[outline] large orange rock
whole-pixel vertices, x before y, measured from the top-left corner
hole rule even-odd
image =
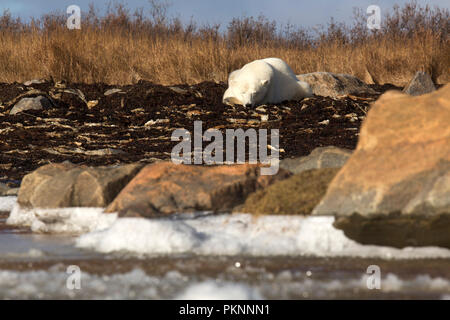
[[[119,216],[136,216],[151,217],[176,213],[199,211],[230,212],[235,207],[242,204],[250,193],[267,186],[275,181],[286,178],[291,174],[281,169],[276,176],[260,176],[260,167],[253,165],[213,166],[214,167],[187,165],[179,165],[169,162],[160,162],[146,166],[120,193],[107,209],[106,212],[119,212]]]
[[[333,180],[320,204],[313,210],[314,215],[336,214],[336,227],[343,229],[347,236],[363,243],[389,245],[401,247],[411,245],[436,245],[450,247],[450,84],[428,95],[413,97],[397,92],[387,92],[373,105],[362,127],[357,148],[345,165]]]

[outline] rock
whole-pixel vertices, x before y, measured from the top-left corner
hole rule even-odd
[[[5,184],[1,183],[0,184],[0,196],[6,196],[6,194],[9,189]]]
[[[176,93],[184,95],[188,93],[189,91],[178,87],[172,86],[171,87],[167,87],[171,90]]]
[[[8,196],[18,196],[18,193],[20,189],[18,188],[11,188],[8,190],[7,191],[5,195]]]
[[[67,87],[66,83],[62,81],[57,81],[54,85],[55,88],[62,89]]]
[[[17,102],[11,110],[9,115],[13,115],[29,110],[41,110],[45,108],[49,108],[53,105],[52,104],[50,100],[43,96],[36,96],[38,97],[27,98],[23,98]]]
[[[281,169],[275,176],[261,176],[259,167],[255,165],[209,166],[177,165],[171,162],[160,162],[146,166],[122,191],[106,210],[106,212],[119,212],[119,216],[135,216],[152,217],[177,213],[200,211],[231,212],[233,208],[243,203],[249,194],[278,180],[286,178],[291,174]]]
[[[25,87],[26,86],[30,86],[34,84],[42,84],[46,82],[45,80],[41,79],[34,79],[32,80],[31,80],[24,82]]]
[[[104,95],[107,96],[112,95],[118,93],[124,93],[121,89],[115,88],[111,88],[113,89],[110,89],[104,92]]]
[[[374,104],[362,126],[359,143],[356,150],[332,182],[325,197],[314,210],[314,215],[324,215],[335,214],[337,219],[335,226],[342,229],[347,236],[365,244],[387,245],[396,247],[429,245],[450,247],[450,83],[441,89],[430,94],[417,97],[413,97],[394,91],[387,92]]]
[[[57,91],[57,92],[70,94],[75,96],[77,97],[87,105],[88,105],[88,103],[84,94],[81,90],[77,89],[65,88],[64,87]]]
[[[0,197],[7,196],[17,196],[18,192],[19,189],[14,187],[9,186],[11,185],[5,184],[0,182]]]
[[[106,156],[110,155],[127,154],[123,150],[110,148],[107,148],[95,150],[83,150],[78,148],[74,148],[74,153],[79,153],[91,156]]]
[[[95,157],[109,156],[125,154],[127,153],[119,149],[107,148],[103,149],[91,150],[85,150],[81,148],[76,148],[58,147],[54,147],[52,148],[43,148],[42,150],[47,152],[51,154],[59,155],[70,154],[80,154]]]
[[[352,151],[350,150],[339,148],[332,146],[327,147],[320,147],[313,150],[310,155],[304,157],[289,159],[283,159],[280,163],[280,167],[295,174],[297,174],[307,170],[315,169],[328,168],[340,168],[344,165],[347,160],[351,155]]]
[[[94,107],[98,105],[99,101],[97,100],[92,100],[87,102],[87,107],[88,109],[92,109]]]
[[[428,74],[424,72],[418,71],[413,78],[409,83],[404,89],[403,92],[410,95],[415,96],[417,96],[425,94],[430,93],[436,90],[435,86],[431,78]]]
[[[2,183],[0,183],[0,197],[7,196],[17,196],[18,194],[19,188],[11,188],[6,185]]]
[[[144,126],[147,127],[159,124],[165,124],[170,122],[170,119],[157,119],[155,120],[151,120],[145,123]]]
[[[65,84],[61,84],[59,85],[55,85],[54,89],[50,90],[49,94],[52,98],[56,100],[60,100],[62,99],[64,94],[68,94],[73,96],[80,100],[79,101],[84,103],[89,109],[88,102],[84,94],[80,89],[75,89],[67,88]]]
[[[377,93],[361,80],[351,75],[345,74],[338,74],[327,72],[315,72],[307,74],[297,75],[297,78],[301,81],[307,82],[311,86],[312,90],[315,95],[335,98],[351,94],[353,95],[366,94],[373,94]]]
[[[117,167],[94,167],[79,166],[68,163],[46,165],[25,176],[20,187],[18,198],[18,202],[22,207],[43,208],[86,207],[106,207],[116,196],[122,189],[139,171],[143,166],[139,164],[134,164]]]
[[[335,168],[328,168],[326,169],[316,169],[304,171],[289,178],[275,183],[268,187],[251,194],[247,199],[243,207],[238,209],[239,212],[257,214],[303,215],[309,215],[325,194],[329,184],[339,170]]]

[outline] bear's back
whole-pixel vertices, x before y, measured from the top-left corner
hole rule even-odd
[[[265,58],[267,59],[262,59],[262,60],[270,65],[277,71],[297,81],[298,80],[294,72],[291,68],[286,62],[281,59],[277,58]]]
[[[272,78],[274,73],[274,67],[266,61],[262,60],[256,60],[245,65],[240,69],[236,71],[231,76],[232,80],[244,79],[248,79],[268,80]]]

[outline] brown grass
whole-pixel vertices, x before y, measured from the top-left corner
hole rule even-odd
[[[447,9],[420,7],[414,1],[401,8],[393,7],[390,15],[383,17],[381,30],[372,33],[365,26],[365,17],[361,11],[355,11],[354,23],[350,26],[332,21],[321,30],[315,32],[290,25],[282,27],[264,17],[233,19],[223,33],[218,25],[197,27],[195,23],[183,24],[177,19],[167,18],[164,6],[153,0],[154,6],[148,18],[141,9],[131,14],[123,5],[112,5],[105,16],[99,17],[93,8],[83,17],[81,30],[68,30],[65,26],[65,15],[54,13],[25,23],[5,12],[0,18],[0,82],[23,81],[40,78],[91,83],[128,84],[143,79],[163,84],[194,83],[205,81],[225,81],[229,72],[254,59],[276,56],[288,62],[297,73],[327,71],[353,74],[369,82],[369,74],[376,83],[389,82],[403,86],[417,70],[429,71],[435,81],[448,82],[450,66],[450,15]]]

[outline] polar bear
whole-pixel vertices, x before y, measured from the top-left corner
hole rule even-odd
[[[246,106],[252,106],[269,103],[275,104],[287,100],[299,100],[303,98],[312,96],[312,91],[309,85],[305,82],[299,81],[294,73],[287,63],[278,58],[267,58],[260,60],[256,60],[247,64],[240,69],[232,72],[229,76],[228,84],[229,86],[223,97],[223,103],[229,105],[240,104]]]

